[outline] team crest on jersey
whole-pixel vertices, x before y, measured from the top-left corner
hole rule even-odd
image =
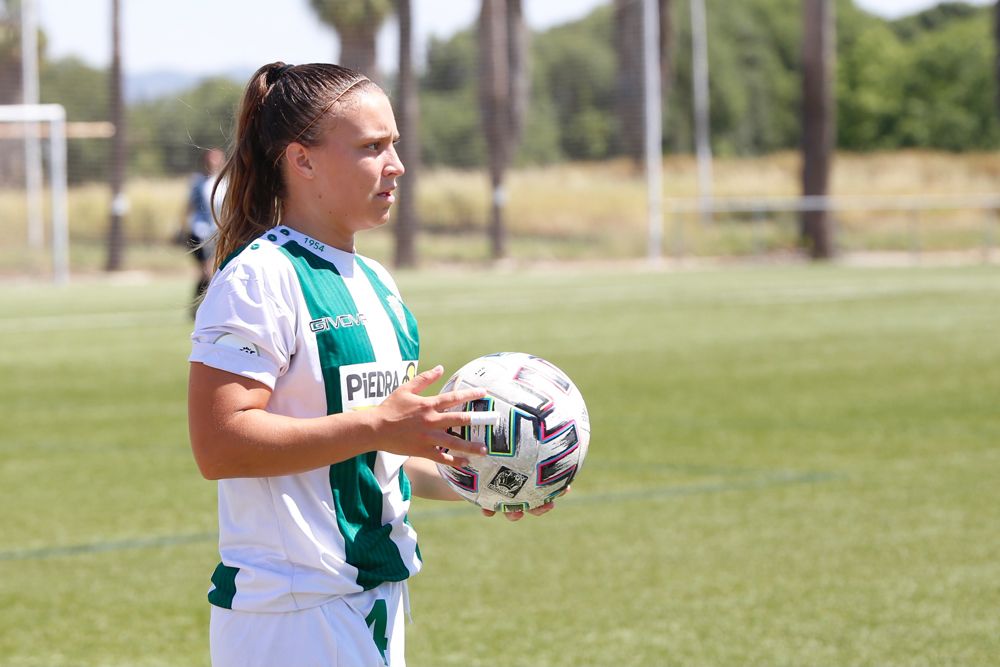
[[[344,366],[340,368],[341,399],[344,411],[364,409],[378,405],[402,384],[415,378],[417,366],[417,361],[403,361],[395,364],[381,363],[377,362]]]
[[[386,301],[390,309],[398,322],[405,325],[406,319],[402,303],[399,298],[392,294],[390,294],[386,297]]]

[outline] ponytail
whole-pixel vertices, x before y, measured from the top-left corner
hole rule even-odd
[[[318,144],[322,133],[319,121],[346,93],[376,86],[364,76],[352,70],[331,64],[288,65],[280,61],[263,66],[252,75],[244,91],[238,111],[235,132],[229,155],[213,188],[213,199],[220,182],[226,181],[225,194],[217,220],[218,226],[215,260],[216,268],[221,267],[231,255],[280,221],[285,187],[281,159],[288,144],[296,141],[309,147]]]

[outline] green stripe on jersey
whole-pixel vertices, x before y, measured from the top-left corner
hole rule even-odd
[[[280,248],[289,258],[296,271],[306,303],[312,318],[317,319],[358,314],[357,307],[344,280],[334,265],[294,242],[290,241]],[[339,367],[346,365],[375,362],[375,357],[365,326],[329,329],[315,333],[327,399],[327,415],[343,412]]]
[[[218,565],[211,578],[214,588],[208,593],[208,601],[215,606],[228,609],[232,609],[232,604],[236,591],[235,580],[240,568],[227,566],[220,562]]]
[[[409,501],[412,495],[411,488],[411,484],[406,474],[405,469],[400,468],[399,473],[399,482],[402,499],[405,501]],[[420,551],[419,544],[416,545],[415,553],[418,560],[422,561],[422,557]],[[409,520],[408,515],[404,517],[404,524],[412,527]]]
[[[392,524],[381,525],[382,491],[373,471],[377,452],[369,452],[330,467],[330,479],[339,528],[345,540],[346,561],[358,569],[357,584],[367,591],[386,581],[401,581],[409,577],[409,572],[400,555],[398,547],[390,538]]]
[[[397,546],[390,538],[392,526],[382,522],[382,491],[374,471],[377,453],[369,452],[330,466],[329,477],[338,526],[345,541],[346,561],[358,570],[357,583],[366,591],[386,581],[400,581],[409,577],[409,571],[402,559]],[[346,283],[334,265],[294,242],[290,241],[281,247],[295,269],[311,317],[315,319],[358,314],[357,307]],[[377,361],[365,326],[328,328],[316,333],[317,348],[323,376],[327,401],[327,414],[342,413],[344,408],[341,394],[340,367]]]

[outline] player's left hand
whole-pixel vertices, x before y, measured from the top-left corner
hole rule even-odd
[[[527,513],[537,516],[540,516],[554,509],[555,504],[553,500],[547,503],[534,509],[529,509]],[[525,512],[522,511],[504,512],[505,518],[510,521],[518,521],[525,517]],[[482,509],[483,516],[491,517],[497,513],[494,510]],[[570,491],[570,487],[567,487],[561,496],[564,495]]]

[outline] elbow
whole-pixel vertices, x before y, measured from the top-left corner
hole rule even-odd
[[[212,448],[198,438],[192,436],[191,441],[191,446],[195,461],[200,473],[204,479],[212,481],[217,481],[226,477],[223,460]]]
[[[226,477],[222,472],[222,471],[207,465],[200,463],[198,464],[199,470],[204,479],[211,481],[218,481]]]
[[[196,457],[197,466],[203,478],[210,481],[217,481],[226,477],[220,466],[216,462],[209,461]]]

